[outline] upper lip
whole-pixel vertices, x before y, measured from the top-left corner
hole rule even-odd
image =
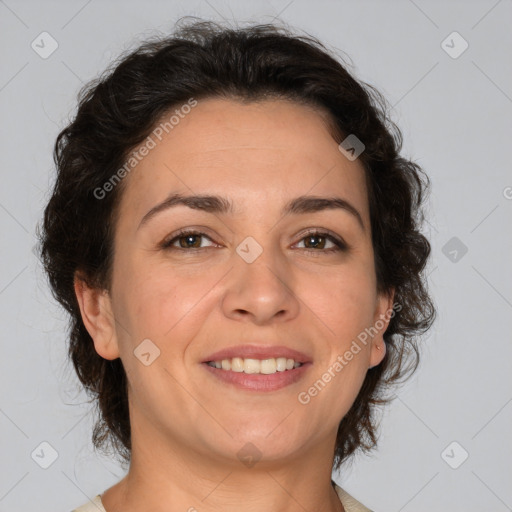
[[[235,357],[245,358],[264,359],[283,357],[294,360],[295,362],[304,363],[311,362],[311,358],[299,351],[285,346],[253,345],[241,345],[223,349],[209,355],[203,362],[218,361],[225,359],[231,359]]]

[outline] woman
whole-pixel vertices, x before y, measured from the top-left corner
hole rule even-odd
[[[370,450],[376,443],[373,407],[384,400],[385,387],[418,365],[415,338],[432,324],[434,310],[422,274],[431,247],[419,230],[419,213],[427,182],[419,166],[399,156],[402,135],[384,113],[385,102],[375,89],[357,82],[317,40],[268,25],[235,30],[200,21],[180,28],[169,38],[146,42],[82,92],[75,120],[59,134],[55,149],[58,178],[44,215],[41,252],[54,294],[71,316],[69,353],[81,382],[96,400],[101,414],[92,438],[97,449],[111,447],[130,468],[122,480],[76,511],[118,512],[187,510],[348,511],[369,510],[331,481],[332,471],[359,449]]]

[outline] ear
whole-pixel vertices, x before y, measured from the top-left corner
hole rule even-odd
[[[96,352],[105,359],[112,360],[120,357],[118,343],[115,326],[115,319],[112,310],[111,300],[107,290],[90,287],[83,276],[75,272],[74,283],[74,288],[80,309],[83,322],[86,328],[93,340]]]
[[[382,293],[377,296],[376,307],[373,325],[373,332],[377,331],[372,338],[370,357],[370,368],[374,367],[380,364],[384,358],[386,353],[386,345],[383,336],[388,326],[391,319],[395,314],[395,310],[393,306],[395,291],[393,288],[389,293]]]

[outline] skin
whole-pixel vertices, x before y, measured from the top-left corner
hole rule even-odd
[[[244,104],[233,100],[204,99],[127,175],[115,231],[113,274],[110,291],[88,288],[77,274],[74,286],[85,325],[99,354],[106,359],[121,358],[128,375],[130,416],[132,432],[132,462],[127,476],[104,493],[102,499],[107,512],[191,510],[204,511],[249,511],[344,510],[330,483],[335,439],[339,423],[354,401],[369,367],[378,365],[386,354],[382,335],[389,321],[306,406],[298,402],[298,392],[305,391],[349,348],[353,340],[392,308],[393,296],[377,295],[368,201],[363,168],[358,160],[349,161],[339,150],[320,111],[280,99]],[[279,390],[268,393],[243,390],[219,381],[203,368],[202,360],[216,350],[250,342],[265,345],[282,344],[309,354],[313,362],[302,380]],[[234,203],[236,214],[212,214],[181,205],[159,213],[138,227],[145,213],[173,193],[222,195]],[[288,201],[302,195],[345,198],[361,215],[364,230],[355,216],[341,208],[283,216],[280,211]],[[204,247],[196,249],[164,249],[158,245],[181,228],[192,228],[207,234],[188,243]],[[326,229],[345,240],[348,250],[326,253],[334,244],[321,238],[308,245],[307,228]],[[160,356],[146,367],[132,352],[146,338],[160,349]],[[249,235],[264,249],[255,262],[247,263],[235,249]],[[252,468],[243,464],[236,454],[250,441],[261,453],[261,458]]]

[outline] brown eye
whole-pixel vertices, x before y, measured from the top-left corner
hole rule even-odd
[[[195,247],[193,248],[201,247],[201,235],[191,234],[187,235],[183,235],[177,238],[178,241],[181,248],[186,248]]]
[[[323,232],[313,232],[302,238],[300,243],[304,243],[304,247],[298,247],[310,252],[329,252],[345,250],[348,248],[345,243],[331,235]]]
[[[203,239],[212,240],[205,234],[200,232],[192,231],[187,232],[181,232],[176,236],[162,244],[162,247],[168,249],[184,249],[182,250],[191,249],[201,249],[209,247],[209,246],[202,245]]]
[[[304,238],[305,242],[305,247],[308,248],[315,248],[324,249],[328,238],[317,235],[311,235],[313,236],[308,236]]]

